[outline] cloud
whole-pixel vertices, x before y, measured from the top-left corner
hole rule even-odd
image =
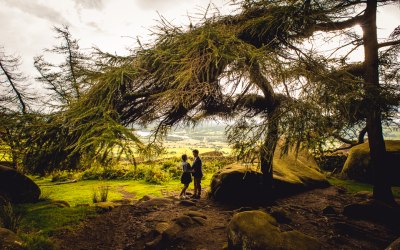
[[[93,9],[100,10],[104,8],[104,0],[74,0],[75,4],[75,7],[79,10],[83,8],[84,9]]]
[[[0,0],[7,4],[11,7],[18,9],[23,12],[34,16],[38,18],[45,19],[53,23],[54,24],[63,24],[70,25],[69,21],[62,16],[60,12],[59,12],[54,9],[42,4],[36,2],[32,0],[28,1],[20,0]]]
[[[150,0],[152,1],[146,0],[136,0],[137,3],[141,8],[149,10],[157,10],[157,11],[166,9],[171,8],[175,8],[181,4],[188,4],[186,3],[194,0]]]

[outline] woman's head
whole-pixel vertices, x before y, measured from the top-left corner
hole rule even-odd
[[[187,160],[187,156],[188,155],[184,154],[182,156],[182,161],[186,161]]]

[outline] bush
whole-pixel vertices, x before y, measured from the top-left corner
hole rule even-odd
[[[73,173],[68,171],[55,171],[57,172],[53,172],[51,178],[52,176],[51,182],[64,182],[73,179],[74,177]]]
[[[336,168],[336,172],[340,172],[342,169],[347,158],[347,155],[341,154],[328,154],[326,155],[316,156],[315,159],[318,165],[322,170],[329,171],[334,171]]]
[[[98,189],[93,189],[92,195],[92,199],[93,203],[104,202],[106,202],[108,198],[109,188],[109,186],[99,186]]]
[[[15,213],[13,207],[9,201],[5,201],[1,206],[0,204],[0,220],[2,227],[6,228],[16,233],[21,220],[21,216],[20,215]]]
[[[230,162],[225,161],[221,160],[213,159],[215,160],[208,161],[203,163],[203,172],[206,173],[214,173],[220,170],[225,166],[229,164]]]
[[[146,182],[154,184],[161,184],[170,180],[170,178],[169,173],[166,172],[161,169],[160,167],[156,166],[149,166],[148,170],[146,171],[145,178],[144,178]]]

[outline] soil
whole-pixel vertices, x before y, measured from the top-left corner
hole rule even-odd
[[[114,209],[110,212],[89,219],[73,230],[61,232],[53,237],[60,249],[145,249],[145,243],[155,238],[152,234],[157,223],[162,222],[170,222],[190,211],[195,210],[207,216],[206,223],[202,225],[189,226],[179,233],[179,239],[168,243],[165,249],[223,249],[227,244],[226,227],[234,213],[238,211],[252,209],[262,209],[274,215],[280,223],[281,230],[298,230],[319,240],[324,249],[383,249],[400,236],[400,228],[369,221],[349,219],[342,214],[344,206],[359,201],[363,198],[357,198],[339,187],[332,186],[327,188],[314,190],[278,200],[272,204],[255,207],[247,207],[229,206],[216,203],[204,197],[196,202],[195,206],[180,206],[178,198],[170,197],[176,202],[157,207],[144,207],[137,203],[133,205],[123,205]]]

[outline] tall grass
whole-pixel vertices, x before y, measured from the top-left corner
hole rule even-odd
[[[6,228],[16,233],[20,224],[21,218],[20,214],[15,213],[12,205],[9,201],[5,201],[4,204],[0,204],[0,225],[5,228]]]
[[[99,186],[98,189],[93,189],[92,195],[92,199],[93,203],[102,202],[106,202],[108,198],[109,188],[109,186]]]

